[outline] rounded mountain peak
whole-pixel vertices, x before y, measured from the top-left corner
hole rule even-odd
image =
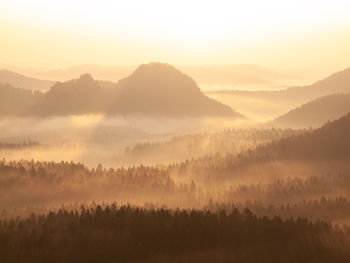
[[[127,85],[129,89],[136,89],[140,91],[155,92],[164,92],[177,93],[181,92],[185,96],[189,91],[191,94],[201,92],[194,80],[190,77],[174,67],[168,64],[164,63],[157,62],[153,62],[148,64],[143,64],[136,69],[130,76],[123,80],[123,84]]]
[[[132,77],[139,78],[152,76],[153,77],[158,77],[163,76],[172,79],[177,79],[184,78],[189,79],[192,81],[194,80],[188,76],[180,71],[173,66],[166,63],[156,62],[152,62],[148,64],[143,64],[141,65],[134,71],[130,77]]]
[[[94,79],[93,79],[91,74],[89,73],[84,73],[86,74],[82,74],[79,78],[78,80],[81,81],[94,81]]]
[[[149,70],[156,71],[163,71],[182,73],[173,66],[169,64],[160,62],[152,62],[147,64],[142,64],[136,69],[134,73],[137,73],[145,71],[151,71]]]

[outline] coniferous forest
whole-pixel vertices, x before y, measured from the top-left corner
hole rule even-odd
[[[92,0],[2,0],[0,4],[0,263],[294,263],[350,263],[350,39],[350,1],[257,0],[243,1],[147,0],[110,1]]]
[[[189,138],[197,144],[209,138],[210,142],[202,150],[202,156],[167,165],[140,165],[105,169],[101,164],[94,168],[89,168],[82,163],[25,160],[9,161],[4,158],[0,163],[1,180],[0,243],[0,254],[5,262],[209,262],[347,262],[350,258],[350,230],[347,225],[350,215],[348,158],[350,146],[341,134],[349,134],[350,119],[350,114],[315,130],[290,131],[270,130],[227,131],[211,135],[196,135]],[[144,143],[144,149],[164,147],[164,152],[173,144],[180,148],[188,138],[181,137],[153,145]],[[233,143],[238,135],[248,140],[254,137],[254,143],[237,153]],[[231,139],[232,143],[226,145],[226,153],[209,153],[214,146]],[[34,143],[22,143],[14,148],[37,147]],[[195,146],[195,154],[200,154]],[[270,134],[276,134],[277,140]]]

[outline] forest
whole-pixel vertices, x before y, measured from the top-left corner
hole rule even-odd
[[[0,252],[5,262],[79,262],[211,262],[326,262],[346,262],[350,259],[349,240],[350,230],[334,227],[323,221],[310,222],[306,219],[294,218],[283,220],[277,216],[271,218],[255,216],[249,209],[239,212],[234,206],[228,214],[224,209],[214,213],[207,210],[185,210],[181,209],[171,210],[163,208],[153,209],[146,209],[129,206],[119,206],[112,204],[103,207],[99,205],[92,207],[81,206],[79,210],[69,211],[63,209],[40,216],[33,215],[26,219],[19,219],[7,221],[0,221]]]
[[[225,1],[175,1],[70,1],[12,0],[0,5],[1,58],[0,65],[0,263],[157,263],[221,262],[226,263],[349,263],[350,259],[350,95],[349,41],[345,23],[339,30],[330,32],[334,25],[310,30],[313,24],[329,25],[331,18],[323,14],[333,10],[331,5],[301,1]],[[350,7],[343,0],[334,11],[334,16],[348,20]],[[238,10],[247,4],[243,13]]]
[[[350,258],[350,194],[349,153],[350,114],[316,129],[248,128],[234,128],[212,133],[208,132],[164,138],[153,142],[136,142],[125,147],[115,159],[125,161],[116,166],[108,167],[101,164],[91,168],[78,161],[21,160],[0,159],[0,256],[5,262],[217,262],[347,262]],[[49,138],[42,143],[34,140],[0,143],[3,152],[40,151],[44,144],[46,148],[53,147]]]

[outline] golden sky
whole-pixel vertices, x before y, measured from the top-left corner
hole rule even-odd
[[[336,71],[350,66],[350,0],[295,0],[285,1],[281,0],[209,1],[202,0],[198,1],[182,0],[173,1],[161,0],[138,1],[134,0],[111,1],[99,0],[0,0],[0,64],[9,65],[25,68],[51,69],[82,64],[123,65],[134,65],[155,61],[161,61],[176,65],[245,64],[255,64],[276,68],[310,69],[324,71]]]

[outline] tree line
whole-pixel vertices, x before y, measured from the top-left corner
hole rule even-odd
[[[26,219],[13,219],[9,221],[0,221],[0,253],[2,262],[10,263],[21,262],[31,262],[35,263],[48,262],[108,262],[252,262],[350,262],[349,232],[347,228],[341,229],[320,221],[312,223],[305,219],[293,219],[283,220],[279,217],[268,218],[255,216],[248,208],[241,212],[234,208],[229,214],[224,209],[216,213],[205,210],[197,210],[143,209],[138,207],[113,205],[103,207],[98,205],[94,208],[82,207],[78,210],[73,211],[61,210],[44,215],[33,215]]]

